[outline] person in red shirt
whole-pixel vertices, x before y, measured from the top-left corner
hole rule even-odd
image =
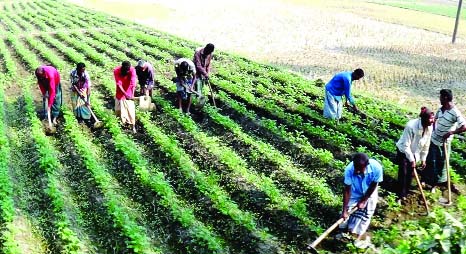
[[[132,67],[129,61],[124,61],[121,66],[116,67],[114,70],[114,76],[116,84],[115,107],[115,111],[116,115],[120,117],[123,124],[128,124],[132,126],[133,132],[136,132],[135,125],[135,107],[134,102],[130,99],[133,99],[135,90],[137,77],[136,72],[134,67]]]
[[[57,117],[59,116],[60,110],[62,103],[62,93],[60,79],[60,75],[56,68],[52,66],[44,66],[37,67],[35,71],[35,75],[37,79],[37,83],[40,89],[43,96],[43,102],[44,112],[45,118],[49,118],[49,126],[57,124]]]

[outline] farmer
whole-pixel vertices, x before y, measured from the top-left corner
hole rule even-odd
[[[399,201],[405,200],[411,185],[413,171],[416,170],[416,166],[417,162],[421,162],[421,167],[423,170],[426,166],[426,158],[429,150],[429,146],[431,141],[432,127],[434,120],[434,113],[429,109],[425,107],[422,107],[418,119],[411,120],[407,123],[402,135],[398,142],[396,143],[397,149],[397,160],[399,168],[398,175],[399,191],[398,193]]]
[[[343,105],[342,101],[342,96],[344,95],[346,99],[345,106],[348,106],[348,101],[350,105],[351,104],[354,110],[358,111],[353,98],[351,95],[351,91],[352,81],[361,79],[364,75],[364,71],[361,69],[357,69],[352,72],[341,72],[337,74],[326,84],[325,89],[324,107],[323,114],[325,118],[333,119],[337,119],[337,120],[341,118]]]
[[[84,120],[89,121],[91,117],[90,109],[85,104],[90,105],[90,96],[91,92],[90,88],[91,84],[90,77],[88,73],[85,69],[85,64],[80,62],[77,65],[75,69],[70,72],[70,80],[72,95],[71,93],[71,98],[74,114],[79,121]]]
[[[123,124],[127,124],[131,126],[134,133],[136,132],[135,125],[135,106],[133,101],[131,100],[134,96],[134,92],[136,85],[136,73],[135,69],[131,65],[129,61],[124,61],[121,66],[114,68],[114,76],[116,84],[115,107],[115,111],[116,115],[120,117]]]
[[[466,131],[466,123],[465,119],[459,110],[453,103],[453,95],[451,90],[447,89],[442,89],[440,92],[440,98],[441,108],[435,113],[435,122],[430,145],[426,162],[426,168],[423,173],[423,177],[427,183],[433,186],[433,190],[437,187],[447,187],[447,177],[445,163],[445,153],[451,150],[450,145],[454,134],[459,134]],[[459,190],[453,184],[451,187],[452,192],[459,194]],[[447,151],[444,151],[443,146],[446,141]]]
[[[181,112],[183,111],[182,106],[182,101],[188,101],[186,112],[189,116],[190,112],[191,100],[191,90],[193,90],[193,85],[195,81],[196,70],[194,64],[191,60],[185,58],[181,58],[175,61],[175,71],[177,76],[172,80],[176,83],[177,91],[177,96],[179,109]]]
[[[53,125],[57,125],[57,117],[59,116],[60,110],[62,103],[62,93],[60,79],[60,75],[56,68],[52,66],[44,66],[46,65],[38,67],[35,71],[35,75],[40,89],[43,96],[43,102],[44,114],[46,119],[51,117],[51,121]]]
[[[155,75],[153,66],[148,62],[144,60],[139,60],[136,67],[135,68],[141,90],[140,91],[141,95],[143,95],[152,97],[152,91],[154,84],[154,79]]]
[[[209,77],[211,69],[211,61],[214,49],[214,45],[212,43],[208,43],[205,47],[200,47],[195,50],[195,53],[193,59],[196,69],[196,89],[199,94],[202,94],[202,89],[204,85],[209,79]]]
[[[375,210],[378,197],[377,189],[378,185],[383,179],[383,173],[382,166],[376,160],[370,159],[366,153],[356,153],[353,157],[352,162],[345,168],[344,175],[343,209],[341,217],[345,219],[344,223],[340,224],[340,230],[346,229],[351,233],[356,236],[355,246],[363,248],[368,247],[369,238],[367,237],[364,242],[365,233],[369,226],[371,218]],[[349,211],[355,206],[359,209],[350,215],[349,216]]]

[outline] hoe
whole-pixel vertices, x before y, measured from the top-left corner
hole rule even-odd
[[[89,103],[86,101],[84,95],[79,92],[78,93],[80,97],[85,103],[85,105],[89,110],[92,116],[95,120],[95,122],[93,126],[95,128],[101,128],[103,124],[102,123],[95,115],[90,107]],[[73,85],[73,88],[77,91],[79,91],[75,85]]]

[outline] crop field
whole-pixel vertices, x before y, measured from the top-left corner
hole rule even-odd
[[[138,8],[130,8],[131,4],[124,1],[108,1],[74,0],[87,6],[115,14],[181,37],[201,42],[213,42],[220,48],[248,56],[259,62],[268,63],[300,73],[311,79],[322,79],[325,83],[337,72],[362,67],[367,74],[362,82],[357,82],[353,89],[358,93],[363,93],[404,106],[416,112],[423,104],[433,108],[438,107],[438,93],[441,88],[451,88],[461,110],[466,110],[466,98],[464,94],[466,79],[463,71],[466,67],[466,42],[464,38],[466,32],[465,19],[460,22],[457,43],[453,45],[450,43],[455,20],[451,13],[456,14],[457,1],[441,0],[384,1],[346,0],[253,0],[224,1],[203,0],[201,4],[190,4],[185,1],[180,2],[165,0],[136,1]],[[202,24],[209,24],[202,30]]]
[[[181,57],[192,58],[194,50],[199,44],[147,27],[60,1],[0,1],[0,241],[3,253],[286,253],[308,253],[305,247],[338,218],[341,209],[343,168],[354,151],[365,151],[384,165],[383,197],[390,197],[396,180],[395,143],[412,113],[385,101],[362,96],[358,106],[378,123],[359,115],[346,112],[339,124],[322,117],[323,99],[323,82],[308,81],[302,76],[216,49],[211,83],[216,93],[217,107],[208,105],[189,116],[179,112],[175,105],[175,87],[170,80],[174,76],[173,61]],[[140,57],[153,63],[159,85],[152,99],[158,109],[154,112],[137,112],[137,134],[121,127],[113,112],[115,87],[112,70],[124,60],[130,60],[134,65]],[[53,64],[61,73],[64,102],[57,132],[54,136],[45,136],[40,119],[42,99],[33,74],[35,68],[42,64]],[[79,62],[84,62],[92,80],[92,107],[98,118],[104,122],[103,129],[90,129],[76,121],[71,109],[68,73]],[[455,181],[466,172],[466,142],[455,140],[452,145],[451,165],[456,172]],[[388,202],[380,202],[379,220],[383,220],[390,207]],[[342,247],[323,242],[322,249],[336,251]]]

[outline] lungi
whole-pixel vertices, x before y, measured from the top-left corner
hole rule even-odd
[[[120,100],[116,99],[115,100],[115,111],[116,115],[120,118],[123,124],[128,124],[135,125],[135,120],[136,122],[135,115],[135,105],[133,101],[125,99]]]
[[[323,115],[325,118],[334,119],[340,119],[342,114],[343,104],[341,100],[341,96],[335,96],[331,94],[328,90],[325,90],[324,107],[323,111]]]
[[[377,204],[378,198],[377,190],[376,189],[368,200],[365,208],[357,210],[348,217],[348,219],[339,226],[341,230],[342,229],[348,228],[348,231],[359,236],[365,233],[370,225],[370,221],[374,213]],[[350,199],[348,206],[348,212],[355,206],[356,206],[359,200],[354,199]]]
[[[72,91],[71,98],[73,109],[74,114],[78,119],[80,118],[88,120],[91,118],[91,114],[89,108],[86,106],[86,102],[80,97],[76,91]],[[87,88],[84,92],[84,94],[87,94]],[[90,98],[86,98],[87,101]]]

